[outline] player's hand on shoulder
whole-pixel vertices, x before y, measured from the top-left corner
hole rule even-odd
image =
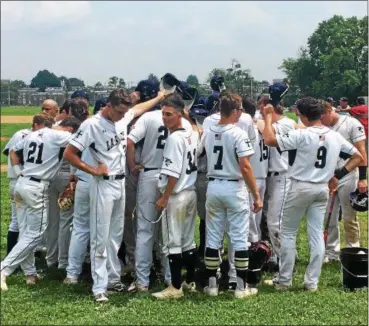
[[[96,169],[95,167],[95,174],[93,175],[98,176],[107,176],[108,174],[108,169],[106,165],[102,163],[99,163],[97,167]]]
[[[363,193],[367,192],[368,189],[367,182],[366,180],[359,180],[357,186],[358,189],[360,193]]]

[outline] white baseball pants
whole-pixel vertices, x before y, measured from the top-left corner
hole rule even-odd
[[[92,292],[95,295],[106,292],[109,285],[113,286],[120,282],[121,265],[118,256],[118,251],[122,241],[124,225],[125,195],[125,180],[105,180],[101,177],[94,177],[91,187],[90,198],[90,248],[91,267],[93,282]]]
[[[248,191],[243,180],[237,182],[224,180],[217,180],[209,181],[207,189],[206,212],[207,210],[206,223],[206,247],[213,249],[220,249],[222,245],[224,232],[227,231],[230,245],[229,252],[247,250],[248,246],[249,219],[250,211]]]
[[[197,248],[194,240],[195,226],[197,211],[197,207],[196,190],[182,190],[180,193],[170,196],[166,210],[162,219],[162,231],[163,251],[165,255],[179,254]]]
[[[19,229],[19,240],[15,246],[1,264],[1,271],[7,276],[12,274],[16,268],[20,265],[26,276],[31,275],[36,275],[36,271],[34,253],[35,248],[40,244],[48,223],[48,215],[49,195],[48,190],[49,186],[49,182],[45,181],[33,181],[28,177],[19,177],[15,187],[14,195],[16,204]]]
[[[67,277],[72,278],[78,278],[82,272],[82,268],[86,253],[90,237],[90,194],[91,184],[85,181],[79,180],[76,186],[75,193],[74,210],[73,225],[69,250],[67,272]]]
[[[50,195],[49,218],[49,224],[46,233],[46,244],[47,250],[46,257],[47,265],[50,266],[58,263],[58,268],[65,269],[68,264],[68,255],[71,233],[71,225],[73,217],[73,207],[70,209],[65,211],[61,211],[57,202],[59,196],[65,189],[69,182],[70,172],[59,172],[52,181],[50,185]]]
[[[17,179],[9,179],[9,194],[11,202],[11,221],[9,227],[9,231],[14,232],[19,232],[18,222],[17,219],[16,206],[14,198],[14,194],[15,186],[17,182]]]
[[[267,191],[265,196],[265,200],[267,200],[267,204],[264,210],[264,214],[266,215],[269,235],[274,254],[279,258],[280,246],[280,229],[283,210],[286,198],[291,182],[289,178],[287,178],[287,173],[280,173],[276,175],[272,172],[270,176],[266,179],[266,187]]]
[[[253,198],[251,194],[251,192],[249,196],[250,208],[250,221],[249,236],[248,241],[251,243],[256,242],[261,240],[261,226],[262,210],[256,213],[252,212],[253,206]],[[264,201],[264,197],[266,188],[266,179],[256,179],[256,183],[258,187],[260,196],[262,201]]]
[[[328,230],[328,235],[326,249],[326,256],[331,259],[338,259],[340,248],[340,237],[338,217],[339,213],[339,206],[341,205],[344,226],[345,234],[345,243],[347,247],[360,247],[360,225],[358,220],[356,211],[351,206],[349,200],[349,194],[356,190],[358,179],[358,174],[354,172],[341,179],[338,184],[338,191],[337,191]],[[330,204],[331,204],[332,197],[330,197],[326,210],[326,218],[328,217]]]
[[[317,286],[324,258],[323,222],[329,195],[328,184],[315,184],[307,182],[303,182],[291,179],[291,186],[285,202],[281,224],[280,239],[281,243],[279,269],[279,283],[285,285],[291,285],[294,265],[296,256],[296,238],[300,223],[303,217],[306,216],[307,222],[307,232],[310,250],[310,261],[305,272],[304,283],[307,288],[316,288]]]

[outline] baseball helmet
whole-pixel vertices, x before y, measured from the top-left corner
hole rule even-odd
[[[269,94],[270,104],[275,105],[279,104],[284,96],[285,96],[289,89],[289,85],[287,83],[283,82],[279,82],[269,86],[268,90]]]
[[[160,82],[159,87],[161,91],[171,91],[176,87],[180,87],[180,82],[174,75],[170,73],[166,73],[161,79]]]
[[[266,241],[259,241],[252,244],[249,249],[249,264],[247,274],[247,283],[252,284],[258,284],[261,279],[262,269],[264,265],[268,262],[272,251],[270,243]]]
[[[191,113],[199,123],[202,124],[206,116],[207,117],[208,116],[210,111],[206,108],[207,97],[197,97],[197,98],[190,111],[190,115]]]
[[[361,194],[357,188],[356,191],[350,193],[349,198],[351,207],[355,210],[360,212],[364,212],[368,211],[368,192],[362,193]]]
[[[198,97],[198,92],[196,88],[192,87],[187,87],[183,89],[180,89],[181,96],[185,104],[185,108],[189,110],[193,107],[194,104]]]
[[[89,96],[86,91],[80,90],[75,91],[71,96],[71,99],[78,98],[78,97],[86,99],[88,102],[89,100]]]
[[[100,111],[103,107],[105,107],[108,101],[108,99],[106,98],[100,98],[102,99],[98,99],[95,103],[95,104],[93,112],[94,115]]]
[[[216,92],[221,92],[221,91],[226,89],[226,88],[224,84],[224,77],[216,75],[215,75],[211,78],[210,85],[212,90]]]
[[[144,102],[151,99],[156,97],[159,90],[159,83],[149,80],[141,80],[138,84],[135,89],[135,91],[140,93],[140,102]]]

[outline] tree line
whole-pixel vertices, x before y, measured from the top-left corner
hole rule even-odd
[[[353,102],[357,96],[367,96],[368,84],[368,16],[361,19],[356,17],[346,18],[335,15],[331,19],[321,22],[311,36],[307,39],[307,44],[299,49],[297,57],[284,59],[279,69],[286,75],[291,87],[284,101],[286,106],[290,106],[299,98],[303,96],[312,96],[323,98],[330,96],[336,99],[343,96],[348,97],[349,101]],[[214,73],[224,77],[227,88],[233,90],[242,95],[247,95],[254,98],[259,94],[266,91],[269,84],[267,80],[258,81],[253,77],[250,69],[243,68],[237,59],[232,59],[229,68],[215,68],[209,72],[208,78],[203,82],[208,84]],[[87,87],[82,79],[74,77],[58,76],[47,70],[40,70],[28,85],[43,91],[48,87],[63,87],[67,90],[77,87],[82,88]],[[190,85],[198,88],[200,94],[206,95],[210,92],[199,80],[196,74],[190,74],[185,81]],[[108,82],[109,87],[128,87],[123,77],[111,76]],[[14,80],[8,85],[1,84],[1,88],[16,90],[27,86],[25,82],[18,80]],[[105,86],[99,81],[89,87],[98,90]],[[160,80],[155,74],[151,73],[145,78],[155,81]]]

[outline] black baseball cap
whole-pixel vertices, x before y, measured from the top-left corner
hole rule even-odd
[[[343,101],[348,102],[348,98],[346,97],[342,97],[341,96],[340,101]]]

